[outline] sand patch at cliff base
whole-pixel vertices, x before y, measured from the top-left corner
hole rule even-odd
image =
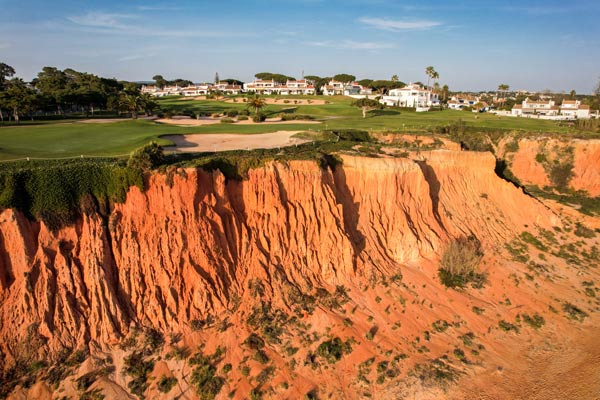
[[[174,150],[178,152],[203,152],[222,151],[239,150],[260,149],[258,148],[266,149],[290,146],[304,143],[310,140],[291,137],[301,131],[277,131],[277,132],[258,134],[201,134],[179,135],[168,135],[163,137],[175,143],[175,146],[166,147],[167,150]]]

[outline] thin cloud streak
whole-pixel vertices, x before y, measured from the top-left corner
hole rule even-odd
[[[255,36],[253,34],[213,30],[208,31],[188,30],[167,29],[158,27],[149,28],[129,23],[132,19],[141,19],[137,16],[129,14],[116,14],[97,12],[92,12],[79,16],[70,16],[66,17],[68,21],[85,29],[89,32],[93,32],[109,34],[124,34],[142,36],[165,37],[176,37],[180,38],[193,37],[242,37]]]
[[[90,12],[83,15],[65,17],[71,22],[77,25],[111,29],[127,29],[127,25],[123,23],[123,20],[138,18],[134,15],[128,14],[117,14],[98,12]]]
[[[394,47],[393,45],[387,43],[367,42],[361,42],[349,40],[345,40],[340,42],[332,41],[322,41],[306,42],[307,45],[319,47],[325,47],[341,49],[356,50],[371,50],[388,49]]]
[[[383,18],[378,18],[364,17],[357,20],[360,22],[371,27],[382,30],[397,32],[401,31],[420,30],[426,30],[443,25],[440,22],[428,20],[394,20]]]

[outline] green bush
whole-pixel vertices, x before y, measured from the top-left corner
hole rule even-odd
[[[158,142],[152,141],[151,143],[135,150],[131,154],[127,164],[131,168],[135,168],[143,170],[149,170],[157,167],[165,162],[165,158],[162,146],[158,145]]]
[[[163,375],[159,380],[157,384],[157,387],[160,392],[164,393],[168,393],[177,383],[177,379],[174,377],[168,377]]]
[[[191,375],[191,383],[195,388],[198,395],[201,400],[210,400],[214,399],[221,389],[225,382],[223,378],[216,376],[216,367],[212,365],[210,359],[200,353],[196,353],[188,362],[193,368]]]
[[[220,123],[229,124],[234,123],[234,120],[231,118],[225,117],[227,118],[221,118]]]
[[[574,175],[573,168],[574,167],[573,163],[568,161],[562,162],[556,162],[550,167],[549,174],[549,178],[553,185],[557,188],[561,190],[566,190],[568,187],[570,181]]]
[[[258,112],[260,113],[256,113],[252,118],[253,122],[257,123],[262,122],[263,122],[266,120],[266,116],[262,113]]]
[[[579,322],[582,322],[589,315],[578,307],[572,304],[567,302],[568,303],[563,304],[563,310],[567,315],[569,318]]]
[[[227,117],[234,118],[239,114],[238,110],[232,109],[233,110],[228,110],[226,113]]]
[[[334,363],[340,360],[344,354],[351,350],[349,343],[344,343],[339,337],[335,337],[335,338],[324,342],[320,344],[317,350],[317,354],[325,359],[330,363]]]
[[[482,288],[486,281],[486,275],[478,272],[478,267],[483,255],[479,241],[472,237],[470,238],[460,238],[452,241],[448,246],[442,255],[441,262],[441,267],[438,271],[438,275],[443,285],[452,288],[465,288],[469,283],[476,288]]]
[[[574,232],[576,236],[586,238],[593,238],[596,236],[595,232],[591,229],[586,227],[580,223],[576,223],[576,228]]]
[[[28,217],[43,220],[50,229],[55,230],[74,221],[81,211],[90,212],[105,209],[110,202],[123,202],[130,187],[135,186],[144,190],[144,176],[140,169],[129,167],[113,160],[109,161],[69,160],[71,161],[17,163],[0,170],[0,208],[12,208],[24,212]]]
[[[542,316],[537,313],[536,313],[531,316],[527,314],[522,314],[523,321],[535,329],[539,329],[545,325],[545,320]]]
[[[238,121],[244,121],[249,119],[249,117],[245,115],[239,115],[237,118]]]
[[[504,320],[502,320],[498,322],[498,325],[500,329],[506,332],[513,331],[517,333],[519,333],[519,327],[515,325]]]

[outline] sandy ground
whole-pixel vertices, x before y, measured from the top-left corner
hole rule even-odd
[[[158,119],[157,122],[166,124],[186,126],[199,126],[217,124],[221,124],[221,117],[217,118],[204,117],[199,119]],[[310,120],[299,120],[283,121],[279,118],[269,118],[265,121],[258,124],[262,124],[260,125],[273,124],[319,124],[322,122]],[[235,125],[246,125],[257,124],[250,119],[246,120],[234,122]]]
[[[81,123],[89,123],[96,124],[109,123],[127,121],[133,120],[130,118],[106,118],[104,119],[87,119],[79,121],[76,122]],[[142,120],[153,120],[157,118],[155,117],[140,117],[137,119]]]
[[[304,143],[309,140],[296,138],[291,137],[301,131],[280,131],[272,133],[256,134],[202,134],[180,135],[173,135],[163,136],[163,138],[173,141],[175,146],[166,147],[167,150],[174,150],[180,152],[197,152],[239,150],[263,148],[273,148],[284,147]]]
[[[294,105],[322,105],[326,104],[326,100],[301,99],[287,98],[282,98],[278,99],[272,98],[266,98],[265,100],[266,104],[289,105],[293,106]],[[238,101],[234,101],[234,99],[229,99],[225,102],[232,103],[236,102],[239,103],[243,103],[243,99],[235,99]],[[286,100],[289,103],[285,103]]]

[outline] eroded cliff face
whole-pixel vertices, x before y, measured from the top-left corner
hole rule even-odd
[[[77,223],[52,234],[43,223],[29,221],[19,212],[7,209],[0,214],[0,348],[7,358],[22,350],[19,343],[35,339],[44,344],[35,351],[55,353],[62,348],[77,348],[89,343],[100,349],[114,345],[133,325],[144,324],[166,331],[186,331],[189,321],[223,311],[247,292],[249,280],[263,280],[274,303],[284,301],[279,297],[282,281],[304,289],[354,283],[380,275],[393,275],[405,265],[417,265],[422,259],[436,260],[444,243],[452,237],[476,235],[488,249],[509,240],[529,225],[550,227],[560,222],[545,206],[494,175],[494,157],[490,154],[440,150],[419,155],[418,160],[386,158],[344,158],[343,166],[324,171],[311,161],[294,161],[287,165],[275,163],[250,171],[246,181],[226,181],[221,173],[190,169],[178,171],[170,185],[165,175],[155,174],[149,178],[147,192],[132,188],[124,204],[117,205],[107,219],[94,212],[83,215]]]
[[[568,183],[568,188],[578,191],[581,190],[587,192],[589,196],[594,197],[600,196],[600,140],[581,140],[577,139],[565,141],[545,138],[518,139],[518,148],[516,152],[508,151],[505,145],[506,141],[500,146],[500,156],[507,159],[510,163],[510,168],[514,175],[525,185],[536,185],[542,188],[546,186],[556,186],[551,177],[551,169],[555,162],[562,163],[570,162],[572,166],[572,176]]]

